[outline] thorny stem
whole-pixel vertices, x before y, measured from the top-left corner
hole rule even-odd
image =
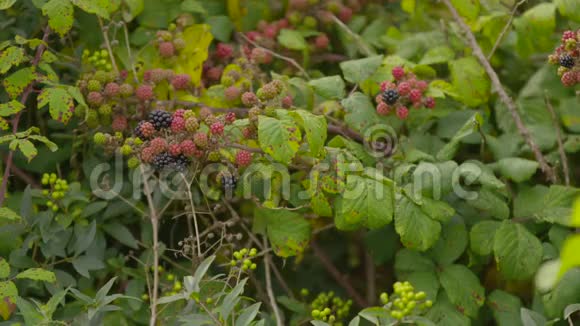
[[[549,166],[546,159],[532,137],[530,131],[525,125],[520,115],[516,104],[502,85],[498,76],[484,54],[469,26],[464,22],[450,0],[441,0],[448,8],[454,19],[467,38],[467,44],[471,47],[473,54],[479,61],[490,78],[491,82],[498,94],[501,101],[505,104],[513,119],[519,132],[533,153],[542,170],[550,182],[555,183],[557,178],[553,168]]]
[[[10,150],[6,160],[6,166],[2,177],[2,181],[0,187],[0,206],[2,206],[5,199],[7,188],[8,179],[12,168],[13,159],[14,151]],[[43,38],[41,44],[37,48],[35,56],[32,62],[31,61],[31,66],[36,67],[40,61],[45,50],[46,50],[48,38],[50,34],[50,28],[47,26],[44,30]],[[35,83],[33,80],[27,87],[24,91],[21,98],[20,103],[25,105],[27,101],[30,94],[32,93]],[[17,133],[20,119],[21,115],[23,111],[19,111],[14,117],[12,121],[12,132],[13,134]]]
[[[271,258],[269,252],[268,254],[267,250],[264,256],[264,262],[265,260],[264,266],[266,282],[266,287],[271,306],[275,316],[277,325],[280,326],[284,325],[274,294],[272,287],[271,277],[270,270],[270,262]],[[264,251],[268,249],[268,242],[265,235],[264,237],[263,242]]]

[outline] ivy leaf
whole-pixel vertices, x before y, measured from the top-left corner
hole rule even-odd
[[[469,106],[474,107],[486,103],[489,98],[491,88],[489,79],[485,71],[480,65],[475,57],[465,57],[448,63],[455,92],[459,95],[459,100]]]
[[[1,117],[5,117],[10,116],[19,112],[25,107],[22,103],[16,100],[12,100],[11,102],[5,103],[0,104],[0,115]]]
[[[352,83],[360,83],[371,77],[377,70],[382,63],[383,58],[382,54],[378,56],[375,56],[361,59],[345,61],[340,63],[340,67],[346,80]]]
[[[463,265],[455,265],[444,266],[442,272],[438,275],[442,286],[445,290],[449,299],[457,308],[461,312],[465,315],[473,318],[477,317],[478,312],[485,300],[485,290],[481,285],[478,278],[470,269]]]
[[[316,115],[304,110],[296,110],[290,112],[290,115],[301,125],[305,132],[307,142],[310,148],[310,153],[316,157],[322,156],[324,146],[327,136],[327,121],[322,115]]]
[[[310,239],[311,233],[311,227],[309,223],[301,214],[283,209],[256,208],[254,211],[256,222],[265,223],[266,228],[266,232],[271,243],[274,251],[277,255],[284,258],[297,255],[303,252]]]
[[[543,248],[540,240],[523,226],[519,224],[504,221],[495,234],[493,249],[495,258],[499,271],[506,279],[515,280],[526,280],[533,276],[540,264],[542,259]]]
[[[35,69],[32,67],[29,67],[18,70],[5,79],[3,83],[6,91],[11,98],[15,98],[20,95],[29,84],[36,79]]]
[[[470,248],[477,254],[484,256],[491,254],[493,249],[494,242],[494,238],[497,230],[502,224],[496,221],[483,221],[476,224],[471,228],[470,233]]]
[[[500,173],[504,176],[516,182],[521,182],[525,181],[529,179],[535,174],[537,169],[538,169],[539,165],[536,161],[529,160],[516,157],[510,158],[504,158],[498,161],[498,168]]]
[[[501,290],[495,290],[487,297],[487,304],[491,309],[498,326],[518,326],[523,325],[520,315],[520,310],[522,306],[521,300],[517,297]]]
[[[307,83],[313,88],[315,93],[320,96],[326,99],[334,99],[339,100],[345,98],[345,84],[343,80],[340,76],[336,75],[311,80]]]
[[[73,98],[66,89],[55,87],[50,88],[46,88],[42,91],[38,97],[38,104],[39,108],[45,107],[47,104],[49,107],[49,111],[52,118],[58,121],[60,121],[66,124],[72,116],[74,111],[74,103]]]
[[[15,4],[17,0],[0,0],[0,10],[4,10],[8,9]]]
[[[27,60],[23,48],[19,47],[12,46],[1,52],[0,55],[0,75],[5,73],[14,66],[16,66],[23,62]]]
[[[264,152],[268,154],[277,161],[282,163],[289,164],[299,149],[302,136],[299,128],[291,120],[280,120],[265,116],[260,116],[258,126],[258,137],[260,146]]]
[[[50,28],[58,33],[63,38],[73,26],[74,18],[74,10],[73,6],[69,0],[50,0],[42,6],[42,11],[43,15],[48,17],[49,24]]]
[[[30,268],[16,275],[17,280],[18,279],[27,279],[43,281],[51,283],[55,283],[56,281],[56,276],[54,272],[50,271],[40,268]]]
[[[307,44],[305,39],[299,31],[287,29],[282,29],[279,34],[277,38],[278,42],[284,47],[293,50],[303,50],[307,48]]]
[[[105,19],[110,19],[109,11],[111,6],[111,0],[71,0],[75,5],[86,12],[91,14],[95,14]]]
[[[426,250],[433,246],[440,236],[441,226],[439,222],[432,219],[422,210],[420,206],[416,204],[405,196],[396,204],[395,223],[395,228],[397,232],[401,237],[401,241],[405,247],[422,251]]]
[[[4,258],[0,257],[0,278],[2,278],[3,279],[8,277],[10,273],[10,267],[8,263]]]

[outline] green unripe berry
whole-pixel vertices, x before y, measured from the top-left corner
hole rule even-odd
[[[106,143],[107,138],[106,135],[101,132],[98,132],[94,134],[93,139],[94,143],[98,145],[102,145]]]
[[[256,256],[257,252],[257,249],[255,248],[251,248],[250,253],[249,251],[249,256],[252,257]]]
[[[248,249],[246,248],[244,248],[240,250],[241,255],[246,255],[248,253]]]
[[[255,270],[257,267],[258,266],[254,263],[250,265],[250,269],[253,270]]]
[[[316,28],[317,24],[317,20],[314,17],[310,16],[306,16],[303,21],[303,25],[307,28],[312,29]]]
[[[240,260],[242,258],[242,254],[240,252],[236,251],[233,255],[236,260]]]
[[[389,299],[388,294],[384,292],[382,294],[381,292],[380,299],[383,304],[384,304],[388,303]]]
[[[98,81],[102,84],[107,82],[108,79],[107,72],[100,70],[94,73],[94,79]],[[105,60],[101,60],[100,59],[99,64],[104,65],[107,63]]]
[[[311,315],[313,318],[317,318],[319,317],[321,312],[319,310],[315,309],[316,310],[312,310]]]
[[[426,298],[426,293],[422,291],[415,293],[414,297],[416,301],[417,300],[422,300]]]
[[[52,209],[54,212],[58,211],[58,206],[56,205],[55,204],[52,208]]]
[[[212,304],[213,303],[213,299],[211,298],[207,298],[206,301],[207,304]]]
[[[246,265],[243,265],[242,268],[243,271],[246,271],[250,268]]]
[[[180,291],[182,289],[182,285],[181,282],[177,281],[174,284],[173,289],[176,291]]]
[[[46,204],[47,207],[52,207],[53,206],[53,202],[51,201],[47,201]]]
[[[309,294],[309,290],[305,288],[302,288],[300,292],[301,296],[308,296]]]
[[[141,297],[142,300],[147,301],[149,298],[148,294],[143,294]]]
[[[112,113],[112,107],[108,104],[102,104],[98,109],[98,113],[103,116],[110,116]]]
[[[140,160],[136,157],[132,157],[128,160],[127,164],[130,169],[133,169],[138,167],[140,163]]]
[[[168,274],[166,278],[168,281],[173,281],[175,277],[174,274]]]
[[[416,304],[416,301],[411,301],[408,303],[407,304],[406,308],[411,310],[415,308]]]
[[[130,155],[132,152],[132,147],[128,145],[123,145],[121,148],[121,153],[126,156]]]
[[[89,80],[87,84],[87,89],[90,91],[98,92],[101,91],[102,87],[102,83],[99,81],[95,79],[91,79],[93,80]]]
[[[428,308],[432,307],[433,303],[431,300],[427,300],[425,303],[425,306]]]

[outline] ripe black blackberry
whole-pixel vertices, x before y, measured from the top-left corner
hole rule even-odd
[[[159,171],[161,171],[165,169],[173,167],[175,164],[175,158],[174,158],[166,152],[159,154],[154,158],[152,163],[154,168]]]
[[[160,130],[164,128],[168,128],[171,126],[172,120],[172,115],[168,112],[161,110],[153,110],[149,115],[149,122],[151,122],[154,126],[156,130]]]
[[[174,160],[173,166],[176,171],[180,172],[184,172],[187,168],[188,164],[189,166],[190,161],[187,157],[182,154],[181,154],[178,156],[173,158]]]
[[[575,64],[574,59],[574,58],[567,54],[563,54],[565,55],[560,56],[559,62],[560,66],[568,68],[573,68]]]
[[[141,131],[141,127],[144,122],[145,124],[145,121],[139,121],[138,125],[135,127],[134,131],[134,135],[143,140],[143,139],[147,139],[146,138]]]
[[[393,89],[391,89],[384,91],[382,94],[382,98],[384,102],[390,105],[392,105],[396,103],[399,98],[399,94],[397,90]]]

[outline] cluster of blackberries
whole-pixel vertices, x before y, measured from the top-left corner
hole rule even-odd
[[[570,87],[580,83],[580,30],[575,32],[570,30],[563,32],[561,43],[549,57],[549,61],[550,63],[558,66],[558,73],[564,86]]]
[[[155,110],[149,113],[149,122],[152,123],[156,130],[159,130],[170,127],[173,119],[172,114],[166,111],[160,110]]]
[[[153,160],[152,164],[155,169],[159,171],[168,170],[174,170],[180,172],[184,172],[191,161],[188,158],[181,154],[177,156],[173,156],[166,152],[162,153],[157,155]]]
[[[425,93],[428,87],[428,83],[423,80],[418,80],[414,74],[406,71],[403,67],[398,66],[392,69],[392,75],[395,82],[387,81],[380,83],[381,93],[377,95],[376,99],[377,105],[376,110],[379,115],[387,115],[395,110],[396,116],[402,120],[406,119],[409,113],[409,107],[419,108],[424,107],[431,109],[435,107],[435,99],[432,97],[426,97]]]

